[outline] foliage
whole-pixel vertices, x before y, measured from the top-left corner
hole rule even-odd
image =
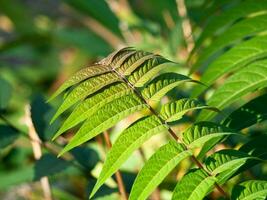
[[[0,74],[0,197],[7,198],[13,193],[12,186],[21,187],[21,183],[39,182],[44,194],[32,184],[32,192],[40,198],[47,195],[43,187],[43,180],[48,177],[53,196],[57,199],[195,199],[267,199],[266,162],[266,110],[267,62],[266,57],[267,39],[266,35],[267,1],[244,0],[199,1],[176,1],[172,0],[160,1],[98,1],[94,0],[80,1],[66,0],[61,2],[48,0],[45,6],[39,2],[15,0],[17,4],[0,1]],[[192,24],[192,42],[186,37],[187,19]],[[181,3],[184,3],[188,16],[182,16],[180,11]],[[40,148],[41,154],[36,153],[36,144]],[[192,43],[195,47],[190,51]],[[78,66],[86,66],[78,70]],[[122,48],[120,46],[135,46]]]

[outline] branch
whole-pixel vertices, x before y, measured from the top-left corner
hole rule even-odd
[[[120,171],[117,171],[115,174],[115,175],[117,182],[119,190],[119,191],[121,195],[122,200],[127,200],[128,198],[126,193],[124,184]],[[112,146],[112,143],[111,143],[109,135],[107,131],[104,131],[104,137],[106,144],[109,150]]]

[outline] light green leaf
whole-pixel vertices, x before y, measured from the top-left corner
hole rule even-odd
[[[4,79],[0,78],[0,110],[3,109],[5,109],[8,105],[12,95],[12,87],[9,82]]]
[[[200,169],[195,169],[197,170],[193,170],[188,173],[179,181],[174,190],[172,199],[175,200],[202,200],[212,188],[216,181],[216,177],[208,176],[207,174],[204,170]]]
[[[86,99],[78,105],[77,106],[61,127],[57,132],[53,138],[53,140],[67,130],[71,128],[85,120],[91,116],[100,108],[106,104],[120,97],[131,93],[132,92],[130,88],[124,83],[118,83],[116,84],[111,86],[107,88],[104,88],[104,90],[100,90],[99,93],[98,93],[91,97]]]
[[[254,199],[261,200],[265,200],[267,196],[267,181],[259,180],[248,180],[250,181],[246,181],[234,186],[231,197],[232,200],[256,200]]]
[[[225,149],[214,153],[206,159],[205,164],[206,168],[214,175],[216,175],[225,171],[229,170],[234,171],[233,169],[237,166],[239,166],[239,167],[246,163],[247,160],[249,159],[253,159],[253,157],[241,151],[230,149]]]
[[[207,86],[211,85],[219,78],[226,74],[234,71],[246,66],[246,65],[262,58],[267,57],[267,35],[263,36],[259,36],[242,43],[234,47],[221,56],[209,65],[207,69],[201,77],[200,81]],[[193,91],[192,97],[195,97],[202,93],[207,87],[201,85],[197,85]]]
[[[91,78],[83,82],[76,87],[68,94],[63,102],[52,119],[51,122],[52,122],[61,114],[69,108],[80,100],[81,100],[108,85],[116,82],[120,81],[120,79],[115,73],[111,72],[111,73],[104,74],[94,77]]]
[[[189,111],[193,110],[202,109],[210,109],[216,111],[218,111],[213,107],[211,107],[203,104],[197,100],[195,99],[191,99],[185,98],[177,101],[168,103],[162,106],[160,113],[163,119],[169,122],[175,121],[181,119],[183,115]]]
[[[155,116],[150,116],[142,118],[133,124],[128,128],[122,132],[120,136],[117,139],[108,153],[103,167],[101,173],[93,190],[90,197],[92,197],[100,187],[110,176],[116,172],[119,168],[130,156],[134,151],[138,148],[147,140],[154,135],[161,133],[167,130],[166,125],[163,125],[159,119]]]
[[[200,67],[213,55],[221,50],[225,47],[227,47],[234,44],[245,37],[254,35],[264,31],[267,29],[266,22],[267,24],[267,15],[260,15],[255,17],[246,19],[237,23],[232,26],[219,37],[212,42],[211,45],[204,49],[200,55],[197,61],[194,65]]]
[[[158,101],[169,91],[181,84],[185,82],[197,82],[186,76],[180,74],[174,73],[165,73],[160,75],[154,79],[143,89],[141,93],[144,98],[151,100]]]
[[[67,146],[61,151],[59,155],[61,155],[67,151],[91,139],[105,130],[113,126],[122,119],[136,112],[147,108],[146,104],[143,104],[139,98],[133,94],[129,94],[131,95],[123,96],[114,100],[108,104],[99,109],[96,113],[85,121],[83,125],[71,140]]]
[[[154,56],[154,57],[148,60],[141,64],[141,66],[134,71],[128,78],[129,82],[135,86],[136,87],[141,87],[151,79],[161,70],[165,68],[173,66],[177,64],[170,61],[160,56]]]
[[[225,127],[221,125],[210,122],[199,122],[189,127],[183,134],[183,141],[187,146],[189,148],[194,148],[201,147],[207,142],[215,138],[221,138],[227,135],[234,134],[230,129]]]
[[[107,66],[95,64],[95,65],[87,67],[82,69],[76,73],[69,79],[61,85],[57,91],[52,95],[48,101],[51,101],[61,93],[70,87],[74,85],[79,83],[84,80],[101,74],[106,73],[111,71],[111,68]]]
[[[153,191],[164,179],[178,164],[179,162],[193,154],[189,151],[185,151],[184,147],[180,144],[175,141],[171,140],[171,141],[157,150],[147,162],[139,173],[133,185],[129,198],[129,200],[145,200]]]
[[[267,60],[263,60],[254,63],[240,70],[229,78],[225,82],[221,87],[217,89],[207,102],[208,105],[215,106],[219,109],[223,109],[232,103],[233,103],[243,96],[256,90],[267,86]],[[211,119],[215,114],[210,112],[202,111],[199,116],[197,120],[207,120]]]

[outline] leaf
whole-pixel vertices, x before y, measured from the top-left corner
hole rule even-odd
[[[177,65],[177,64],[170,61],[160,56],[155,56],[151,59],[147,60],[128,77],[128,81],[136,87],[141,87],[151,79],[161,70],[167,68],[165,67],[169,67]]]
[[[227,106],[236,101],[243,96],[256,90],[267,86],[267,60],[263,60],[254,63],[242,69],[237,73],[233,75],[228,79],[226,80],[224,84],[217,89],[207,102],[208,105],[215,106],[219,109],[223,109]],[[198,120],[207,120],[211,119],[214,115],[214,113],[210,113],[203,111],[199,114]]]
[[[251,39],[247,41],[241,43],[237,45],[225,53],[209,65],[206,71],[202,75],[200,81],[207,86],[211,86],[217,79],[228,73],[232,72],[241,68],[257,60],[267,57],[267,35],[263,36],[259,36]],[[195,97],[202,93],[207,87],[201,85],[197,85],[193,91],[192,97]]]
[[[183,139],[182,137],[183,142],[187,145],[188,148],[194,148],[201,147],[207,142],[215,138],[220,138],[224,137],[228,135],[235,134],[232,130],[221,125],[213,123],[214,122],[207,122],[203,121],[205,122],[199,122],[189,127],[183,134]]]
[[[39,137],[42,141],[47,141],[51,139],[52,138],[52,134],[60,127],[60,121],[58,120],[54,123],[50,125],[49,122],[51,118],[54,111],[45,101],[44,97],[40,95],[38,95],[34,97],[31,103],[31,118],[35,129]]]
[[[98,153],[92,148],[86,147],[77,147],[70,152],[78,163],[82,165],[85,169],[89,171],[93,169],[100,160]]]
[[[264,95],[259,96],[236,110],[229,115],[224,121],[223,123],[227,126],[234,129],[239,130],[241,130],[248,127],[261,122],[267,119],[267,109],[266,105],[267,99],[267,94],[262,94]]]
[[[225,149],[214,153],[206,159],[205,164],[208,170],[214,175],[215,175],[229,169],[231,169],[231,166],[236,164],[237,163],[243,164],[247,161],[246,160],[253,158],[252,157],[245,153],[237,150],[229,149]]]
[[[129,200],[136,200],[134,199],[142,200],[147,198],[153,191],[164,179],[178,164],[180,162],[187,157],[191,156],[193,154],[189,151],[185,151],[184,147],[180,144],[175,141],[170,140],[170,142],[158,149],[146,163],[139,173],[133,185],[129,198]]]
[[[195,99],[191,99],[185,98],[177,101],[168,103],[162,106],[160,113],[160,114],[165,121],[166,119],[166,122],[170,122],[175,121],[181,119],[184,114],[190,111],[200,109],[210,109],[216,111],[218,111],[214,108],[203,104],[202,103]]]
[[[67,96],[64,101],[59,108],[54,116],[51,121],[52,122],[62,113],[80,100],[81,100],[106,86],[116,82],[120,82],[120,79],[116,74],[112,72],[91,78],[81,83],[70,92]]]
[[[220,31],[221,29],[230,27],[236,20],[240,19],[247,16],[251,14],[256,14],[257,12],[266,11],[267,7],[267,3],[265,0],[261,1],[261,3],[260,4],[255,2],[254,0],[249,0],[251,1],[246,1],[242,2],[235,7],[224,12],[221,12],[221,14],[217,16],[215,15],[209,18],[209,22],[208,23],[204,28],[201,34],[196,43],[196,49],[201,45],[204,40],[215,35],[218,35],[218,31],[220,35],[224,33],[225,32]]]
[[[259,180],[248,180],[250,181],[246,181],[234,186],[231,197],[232,200],[256,200],[254,199],[261,200],[265,200],[267,196],[267,181]]]
[[[12,95],[12,87],[9,82],[2,78],[0,78],[0,112],[3,108],[4,109],[7,107]]]
[[[117,70],[122,74],[126,76],[131,75],[131,73],[147,60],[152,59],[156,56],[155,55],[151,53],[143,51],[136,51],[136,52],[127,57]]]
[[[16,131],[18,130],[16,130],[11,127],[6,125],[1,125],[0,123],[0,149],[2,149],[8,146],[9,145],[10,145],[19,137],[19,133]]]
[[[111,127],[124,118],[136,112],[147,108],[146,105],[141,102],[138,97],[133,94],[129,94],[131,95],[124,96],[118,99],[113,100],[113,101],[99,109],[93,116],[85,121],[83,125],[71,140],[67,146],[60,152],[59,156],[73,148],[91,139],[105,130]]]
[[[112,85],[109,87],[99,91],[99,92],[91,97],[84,100],[84,101],[77,105],[77,106],[61,127],[54,136],[53,140],[67,130],[82,122],[91,116],[95,114],[95,112],[103,106],[108,103],[114,100],[123,96],[131,93],[131,89],[124,83],[119,83]]]
[[[98,64],[103,65],[108,65],[112,68],[115,69],[119,68],[124,61],[130,56],[135,53],[136,53],[136,50],[134,48],[130,47],[127,47],[120,49],[110,54],[106,57],[99,61]]]
[[[165,73],[160,75],[154,79],[143,89],[141,93],[144,98],[155,101],[158,101],[168,92],[179,85],[185,82],[197,82],[186,76],[180,74],[174,73]]]
[[[257,34],[266,30],[267,29],[266,25],[267,21],[267,15],[259,15],[259,16],[248,18],[237,23],[232,26],[219,37],[212,42],[211,45],[204,49],[201,53],[197,61],[194,65],[199,67],[203,65],[210,57],[224,48],[234,44],[243,38]]]
[[[106,73],[111,71],[110,67],[102,65],[95,64],[95,65],[84,68],[77,72],[69,79],[61,85],[53,95],[52,95],[48,101],[50,101],[52,100],[67,89],[72,86],[79,83],[84,80],[92,77]]]
[[[47,176],[55,174],[60,172],[64,170],[71,165],[66,161],[62,159],[58,158],[52,154],[48,153],[43,155],[42,156],[35,164],[34,171],[34,180],[38,180],[44,176]]]
[[[119,169],[119,168],[130,156],[134,151],[138,148],[147,140],[154,135],[161,133],[167,130],[166,125],[162,124],[160,120],[155,116],[149,116],[140,119],[130,126],[130,127],[123,131],[117,139],[108,153],[103,167],[99,177],[91,195],[91,198],[95,193],[106,180]]]
[[[265,134],[259,136],[258,137],[252,138],[245,144],[242,146],[241,146],[239,150],[248,154],[252,156],[257,157],[264,160],[267,160],[267,154],[266,147],[267,135]]]
[[[174,190],[172,198],[174,200],[178,199],[181,200],[202,200],[212,188],[215,183],[216,179],[215,177],[209,176],[208,176],[204,170],[200,169],[194,169],[196,170],[192,170],[188,173],[179,181]]]

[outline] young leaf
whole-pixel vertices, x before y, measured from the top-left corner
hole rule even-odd
[[[161,70],[167,67],[172,67],[170,66],[178,65],[160,56],[154,56],[154,57],[148,60],[147,60],[128,77],[129,82],[135,86],[136,87],[141,87],[151,79]]]
[[[124,96],[114,100],[108,104],[99,109],[91,118],[87,119],[83,125],[71,140],[67,146],[62,150],[59,155],[61,155],[67,151],[91,139],[105,130],[111,127],[124,118],[136,112],[147,108],[146,104],[143,104],[138,97],[133,94],[129,94],[131,95]]]
[[[196,170],[192,170],[188,173],[179,181],[174,190],[173,193],[172,199],[175,200],[202,200],[212,188],[216,181],[216,177],[208,176],[207,174],[204,170],[200,169],[194,169]]]
[[[101,172],[96,184],[91,194],[91,198],[99,188],[106,180],[108,178],[117,171],[122,164],[127,160],[134,151],[138,148],[147,140],[154,135],[161,133],[167,130],[166,125],[163,125],[159,119],[155,116],[149,116],[140,119],[133,124],[128,128],[122,132],[113,145],[108,154]]]
[[[241,183],[233,187],[231,198],[233,200],[256,200],[254,199],[261,200],[265,200],[267,196],[267,181],[259,180],[250,180]]]
[[[129,198],[129,200],[145,200],[153,191],[163,180],[178,164],[180,162],[187,157],[191,156],[193,152],[185,151],[184,147],[180,144],[175,141],[170,141],[170,142],[158,149],[147,162],[139,173],[133,185]]]
[[[174,73],[165,73],[160,75],[154,79],[143,89],[141,93],[144,98],[151,100],[158,101],[168,92],[179,85],[185,82],[197,82],[186,76],[180,74]]]
[[[175,121],[181,119],[184,114],[192,110],[205,109],[210,109],[216,111],[218,111],[213,107],[211,107],[203,104],[197,100],[195,99],[191,99],[185,98],[177,101],[168,103],[162,106],[160,113],[163,119],[169,122]]]
[[[210,122],[198,122],[187,129],[183,134],[183,142],[188,145],[186,146],[189,148],[195,148],[203,146],[205,143],[215,138],[221,138],[227,135],[236,134],[228,128],[224,127],[225,126],[220,125]]]
[[[261,60],[250,65],[242,69],[225,81],[225,82],[221,87],[217,89],[207,102],[208,105],[215,106],[219,109],[223,109],[243,96],[251,92],[256,90],[267,86],[267,60]],[[211,119],[214,115],[214,113],[203,111],[199,114],[198,120],[207,120]]]

